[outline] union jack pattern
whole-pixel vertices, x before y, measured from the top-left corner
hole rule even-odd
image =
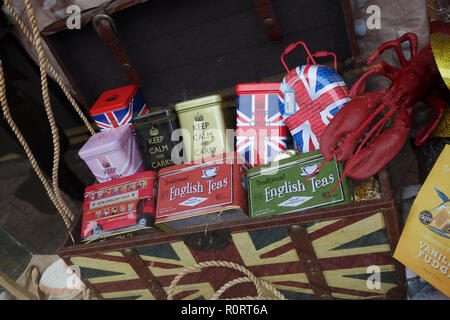
[[[215,260],[223,260],[236,263],[245,267],[257,277],[270,283],[289,299],[298,300],[315,298],[314,294],[289,234],[287,225],[269,228],[230,233],[226,228],[213,237],[213,247],[205,243],[198,245],[199,241],[188,236],[178,241],[135,248],[137,253],[166,292],[175,277],[186,268],[200,262]],[[305,224],[322,271],[334,299],[358,299],[383,296],[392,288],[399,286],[400,282],[394,265],[389,242],[382,213],[372,213]],[[80,267],[82,276],[106,299],[156,299],[148,289],[148,280],[140,278],[128,264],[122,253],[120,251],[80,257],[72,257],[71,262]],[[242,276],[241,272],[221,267],[209,268],[190,273],[181,279],[174,291],[174,299],[208,299],[225,283]],[[232,298],[257,295],[252,284],[241,284],[228,289],[221,298]],[[368,288],[367,281],[372,274],[370,267],[377,266],[379,270],[380,287]]]
[[[313,151],[320,148],[320,138],[325,128],[334,116],[350,99],[348,95],[348,90],[342,78],[333,70],[325,66],[315,65],[303,65],[288,73],[281,83],[279,97],[279,104],[281,113],[293,137],[298,149],[303,153]],[[293,90],[295,93],[295,115],[289,115],[285,114],[284,103],[284,93],[288,90]]]
[[[137,117],[148,113],[149,111],[148,107],[144,101],[141,95],[138,91],[127,106],[123,107],[123,108],[92,116],[98,127],[101,131],[124,125],[130,124],[132,117]]]
[[[279,152],[287,149],[288,132],[282,116],[279,110],[278,103],[278,99],[276,94],[254,94],[252,95],[241,95],[238,97],[237,120],[236,143],[236,150],[253,166],[257,166],[270,163]]]

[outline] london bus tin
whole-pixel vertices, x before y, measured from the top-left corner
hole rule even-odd
[[[175,104],[175,109],[178,114],[184,144],[186,161],[190,161],[209,157],[232,151],[234,150],[234,131],[232,131],[230,136],[227,140],[227,129],[234,129],[234,120],[235,116],[232,109],[233,103],[224,99],[219,95],[213,95]]]
[[[79,156],[83,159],[99,183],[108,181],[132,175],[136,173],[144,171],[144,167],[142,158],[134,137],[129,126],[123,126],[100,132],[93,135],[89,139],[78,152]]]
[[[248,168],[248,164],[235,152],[204,159],[202,163],[194,162],[177,165],[159,170],[159,184],[156,217],[155,226],[165,231],[180,229],[193,226],[205,225],[220,222],[244,219],[248,218],[247,211],[246,175]]]
[[[324,159],[319,150],[295,156],[255,168],[249,170],[247,177],[247,181],[249,200],[249,215],[253,218],[283,214],[305,210],[313,208],[349,203],[351,199],[348,184],[345,178],[336,190],[328,197],[326,197],[338,182],[341,176],[342,169],[342,165],[333,159],[327,163],[313,176],[305,183],[308,177],[323,163]]]
[[[85,190],[81,234],[81,241],[87,241],[142,229],[152,228],[155,218],[155,204],[157,188],[157,173],[152,171],[145,171],[128,177],[89,186]]]
[[[92,117],[101,131],[124,125],[130,125],[132,117],[137,117],[148,113],[148,107],[143,98],[138,87],[131,85],[103,92],[91,108],[90,113]]]
[[[279,153],[286,150],[288,146],[289,134],[279,108],[278,95],[280,83],[245,83],[236,85],[236,92],[238,97],[237,112],[236,135],[236,151],[246,158],[247,161],[254,167],[266,164],[272,162]]]
[[[138,117],[132,119],[132,126],[135,132],[135,135],[138,146],[144,161],[144,165],[147,170],[159,171],[162,168],[174,165],[172,158],[172,150],[179,142],[176,138],[176,141],[172,141],[172,133],[179,128],[178,119],[177,115],[173,109],[156,109],[145,115]]]

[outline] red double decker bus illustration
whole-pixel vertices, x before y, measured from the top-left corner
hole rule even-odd
[[[156,173],[152,171],[147,171],[130,176],[89,186],[85,190],[81,239],[84,241],[104,236],[117,234],[140,229],[150,227],[154,224],[155,216],[155,203],[157,186],[156,179]]]

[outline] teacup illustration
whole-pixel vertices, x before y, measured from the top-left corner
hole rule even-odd
[[[301,169],[301,171],[302,171],[300,175],[303,176],[308,176],[312,174],[318,167],[320,165],[316,164],[312,164],[312,165],[303,166]]]
[[[213,167],[209,168],[203,169],[203,174],[202,178],[212,178],[216,176],[217,174],[217,167]]]

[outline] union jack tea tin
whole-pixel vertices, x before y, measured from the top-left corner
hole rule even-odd
[[[247,212],[246,174],[249,166],[236,152],[233,152],[205,159],[200,163],[196,161],[164,168],[159,171],[159,185],[155,226],[167,231],[181,229],[189,227],[249,218]]]
[[[238,96],[236,132],[236,151],[239,153],[254,167],[266,164],[272,162],[277,154],[287,149],[288,135],[289,135],[279,108],[278,99],[278,94],[280,83],[247,83],[236,85],[236,92]]]
[[[130,124],[133,117],[137,117],[148,113],[148,108],[142,96],[138,87],[131,85],[103,92],[91,108],[90,113],[98,127],[101,131],[124,125]]]
[[[177,115],[173,109],[156,109],[145,115],[132,119],[132,126],[135,132],[136,139],[144,161],[144,165],[147,170],[159,171],[162,168],[174,165],[174,162],[172,158],[172,151],[175,146],[183,142],[178,142],[178,139],[172,140],[172,133],[179,128],[178,119]]]
[[[83,242],[108,237],[114,235],[145,229],[152,228],[155,220],[155,204],[157,188],[157,173],[152,171],[146,171],[128,177],[89,186],[85,189],[81,233],[81,241]]]
[[[338,182],[341,176],[342,169],[342,165],[333,159],[324,165],[309,181],[305,182],[310,175],[323,163],[324,159],[319,150],[295,156],[255,168],[249,170],[247,177],[247,181],[249,200],[249,215],[253,218],[283,214],[306,210],[313,208],[349,203],[351,200],[348,184],[345,178],[336,190],[328,197],[326,197]]]
[[[331,52],[320,52],[319,56],[325,54],[334,57],[335,68],[333,69],[327,66],[316,64],[314,57],[317,53],[312,55],[305,43],[300,41],[289,45],[283,53],[281,59],[287,73],[281,83],[279,90],[279,103],[280,111],[290,132],[292,135],[297,149],[304,153],[320,149],[320,139],[326,127],[333,118],[336,113],[350,100],[349,92],[345,83],[341,76],[337,72],[337,58],[335,54]],[[284,56],[292,51],[300,45],[303,45],[308,55],[307,65],[298,66],[290,71],[284,61]]]
[[[224,99],[219,95],[212,95],[179,103],[175,105],[175,109],[178,115],[183,138],[186,161],[190,161],[210,157],[224,153],[234,151],[234,130],[227,140],[227,129],[234,129],[234,116],[232,108],[234,106],[232,102]]]
[[[88,140],[79,151],[78,154],[85,162],[99,183],[129,176],[145,170],[142,158],[134,137],[129,126],[127,125],[119,127],[97,133],[92,136]]]

